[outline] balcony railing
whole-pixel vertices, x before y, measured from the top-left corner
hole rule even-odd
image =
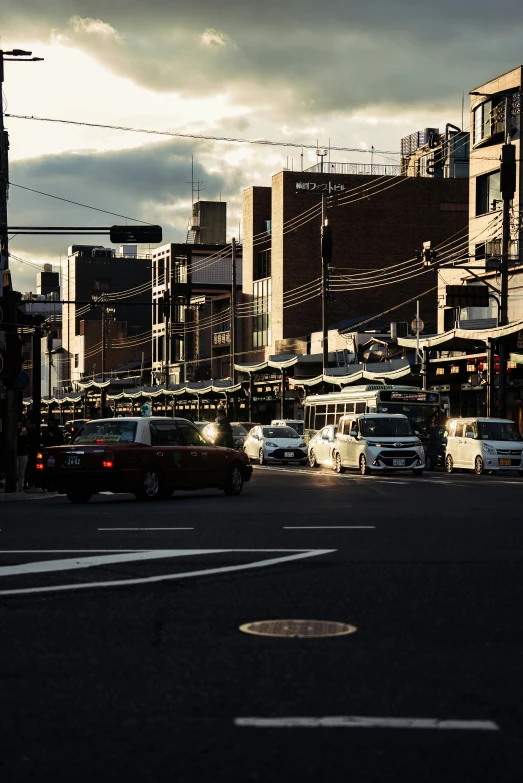
[[[399,165],[387,165],[368,163],[330,163],[326,162],[322,164],[319,163],[304,170],[309,173],[370,175],[387,176],[399,176],[401,172]]]

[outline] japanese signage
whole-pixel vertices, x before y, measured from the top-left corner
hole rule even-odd
[[[380,401],[401,402],[428,403],[438,403],[438,394],[423,392],[388,391],[380,391]]]
[[[333,184],[332,182],[325,183],[309,182],[296,182],[296,191],[300,192],[333,193],[341,192],[345,190],[345,186],[340,183]]]

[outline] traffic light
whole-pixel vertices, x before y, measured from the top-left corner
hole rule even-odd
[[[431,242],[429,241],[423,243],[423,250],[415,250],[415,256],[417,260],[422,261],[424,266],[430,267],[435,263],[438,258],[438,254],[435,250],[431,249]]]

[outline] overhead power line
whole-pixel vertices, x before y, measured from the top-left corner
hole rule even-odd
[[[32,115],[22,115],[6,113],[4,117],[55,123],[108,129],[180,138],[187,138],[245,144],[311,149],[316,149],[318,144],[307,144],[294,142],[276,141],[261,139],[247,139],[241,138],[177,132],[104,124],[53,118],[40,117]],[[331,151],[359,152],[400,155],[395,151],[330,146]]]

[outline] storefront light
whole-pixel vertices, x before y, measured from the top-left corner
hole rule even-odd
[[[439,367],[437,368],[436,369],[436,375],[443,375],[445,374],[445,370],[444,367]]]
[[[453,365],[452,367],[451,365],[450,372],[452,374],[459,374],[460,370],[459,366],[455,365]]]

